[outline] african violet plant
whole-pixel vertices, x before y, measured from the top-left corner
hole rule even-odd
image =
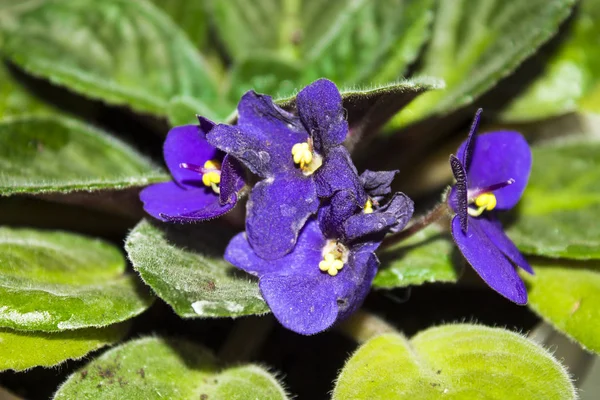
[[[583,379],[527,334],[542,320],[592,354],[599,352],[600,231],[598,227],[600,151],[594,113],[600,112],[597,45],[599,0],[474,1],[396,0],[285,1],[81,0],[0,0],[0,164],[0,327],[0,386],[22,398],[90,399],[109,398],[283,399],[288,398],[519,398],[575,399]]]

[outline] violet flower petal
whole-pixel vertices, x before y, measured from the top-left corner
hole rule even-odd
[[[299,116],[304,126],[313,139],[313,144],[316,151],[321,154],[326,153],[326,149],[342,144],[348,132],[348,124],[345,119],[341,96],[337,88],[334,83],[326,79],[319,79],[306,87],[299,92],[296,97],[296,105]]]
[[[176,127],[170,130],[166,138],[163,149],[165,162],[174,180],[181,185],[202,186],[202,176],[197,172],[178,167],[182,163],[188,163],[203,166],[207,160],[218,159],[223,156],[217,150],[206,141],[204,132],[196,125],[186,125]]]
[[[322,232],[328,237],[342,238],[344,235],[344,224],[346,220],[357,212],[365,204],[361,204],[356,197],[355,190],[340,190],[333,195],[328,201],[322,202],[318,212],[318,219]]]
[[[375,171],[365,170],[359,177],[364,189],[371,198],[376,198],[390,194],[392,192],[391,185],[395,175],[399,172],[398,170],[388,171]]]
[[[249,241],[255,251],[260,257],[271,260],[280,258],[289,252],[295,245],[299,232],[310,215],[316,213],[319,205],[313,180],[306,178],[300,179],[293,174],[280,174],[273,178],[260,181],[254,187],[249,197],[247,205],[246,230]]]
[[[342,146],[338,146],[331,149],[323,161],[323,165],[313,174],[317,189],[318,196],[324,198],[329,198],[333,196],[336,191],[349,189],[356,193],[356,199],[362,207],[367,200],[367,195],[358,176],[356,169],[347,150]]]
[[[501,189],[494,191],[497,202],[496,209],[505,210],[512,208],[517,204],[526,187],[531,169],[532,161],[532,156],[530,148],[523,136],[517,132],[511,131],[496,131],[476,137],[474,150],[470,167],[467,169],[469,189],[483,188],[513,179],[514,183]],[[457,156],[461,160],[464,156],[465,142],[459,148]]]
[[[527,304],[527,292],[524,284],[513,266],[500,250],[488,237],[481,226],[480,219],[474,218],[470,218],[469,223],[469,229],[467,233],[463,233],[458,216],[455,216],[452,221],[452,234],[454,239],[462,254],[484,281],[493,289],[508,299],[518,304]]]
[[[458,215],[463,232],[467,232],[468,228],[468,199],[467,178],[467,174],[463,164],[454,155],[450,155],[450,163],[452,171],[456,181],[452,188],[449,199],[449,203],[454,212]]]
[[[213,218],[224,213],[233,207],[233,204],[227,209],[219,206],[218,198],[211,188],[183,188],[173,181],[168,182],[159,183],[148,186],[140,192],[140,198],[144,205],[144,210],[157,219],[164,221],[171,221],[189,213],[200,211],[194,218],[187,219],[188,222],[197,221]]]
[[[219,186],[220,191],[219,198],[221,204],[233,203],[237,202],[238,196],[238,192],[244,187],[246,183],[244,178],[245,174],[242,166],[236,159],[229,155],[225,155],[222,162],[221,169],[221,180]]]
[[[479,224],[482,229],[490,240],[511,260],[517,265],[532,275],[535,273],[529,263],[510,239],[505,233],[501,224],[497,219],[489,219],[481,217],[478,219],[480,220]]]

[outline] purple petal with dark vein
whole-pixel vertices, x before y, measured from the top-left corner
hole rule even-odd
[[[312,137],[315,150],[321,154],[325,152],[328,148],[342,144],[348,133],[348,124],[345,119],[341,96],[337,88],[334,83],[326,79],[319,79],[306,87],[299,92],[296,97],[296,105],[299,116],[303,124]]]
[[[469,225],[469,231],[465,234],[462,230],[459,219],[456,215],[452,221],[452,235],[459,249],[468,262],[486,283],[493,289],[508,299],[518,304],[522,305],[527,303],[527,292],[524,284],[513,266],[496,245],[489,239],[476,218],[470,218]]]
[[[245,174],[242,166],[236,159],[229,155],[226,155],[223,160],[221,168],[221,178],[219,187],[220,191],[219,198],[221,204],[236,202],[238,198],[238,192],[244,187],[246,183],[244,178]]]
[[[289,252],[295,245],[299,232],[310,215],[316,213],[319,203],[316,193],[315,185],[312,179],[305,177],[299,177],[294,174],[280,174],[262,181],[255,185],[248,199],[247,207],[246,230],[250,244],[259,256],[271,260],[280,258]]]
[[[313,174],[317,188],[317,193],[319,197],[326,198],[332,197],[334,193],[340,190],[353,190],[356,194],[357,201],[363,206],[367,200],[367,195],[363,187],[354,165],[347,150],[342,146],[338,146],[331,149],[324,159],[321,167]]]
[[[165,162],[171,174],[177,183],[183,185],[202,186],[201,175],[197,172],[182,168],[178,165],[182,163],[196,164],[202,167],[206,160],[219,159],[223,156],[216,148],[212,146],[206,141],[205,134],[197,125],[185,125],[176,127],[170,130],[165,141],[163,149]]]
[[[534,271],[528,262],[511,240],[505,233],[500,222],[496,219],[491,220],[486,218],[480,217],[479,220],[479,224],[490,240],[511,260],[518,266],[533,275]]]
[[[462,230],[466,233],[468,228],[468,200],[467,179],[467,175],[464,167],[461,163],[458,158],[453,155],[450,155],[450,163],[453,174],[457,182],[453,186],[450,199],[450,205],[457,214],[460,220]]]
[[[140,198],[144,205],[144,210],[157,219],[165,221],[171,221],[193,212],[199,212],[194,218],[187,218],[186,221],[190,222],[213,218],[227,212],[232,206],[228,208],[223,208],[219,205],[218,196],[210,189],[204,187],[185,189],[172,181],[150,185],[140,192]]]
[[[398,170],[390,171],[375,171],[365,170],[360,176],[360,180],[365,190],[370,197],[375,197],[386,196],[392,192],[391,185],[395,175],[399,172]]]
[[[475,144],[474,135],[475,137],[479,124],[481,115],[483,110],[480,107],[476,112],[472,123],[470,129],[468,136],[465,142],[465,148],[466,150],[463,155],[460,159],[464,168],[468,170],[470,166],[471,159]]]
[[[335,193],[332,198],[320,205],[318,216],[319,224],[326,237],[331,238],[342,238],[344,234],[344,222],[356,212],[364,206],[357,201],[355,190],[342,190]]]
[[[531,150],[523,136],[517,132],[511,131],[498,131],[477,136],[470,168],[467,170],[468,182],[468,189],[485,188],[514,178],[514,183],[494,192],[497,202],[497,209],[506,210],[514,207],[519,200],[527,184],[531,170],[532,160]],[[457,155],[459,159],[463,157],[465,142],[459,149]]]

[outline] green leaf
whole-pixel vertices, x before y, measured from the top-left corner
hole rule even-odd
[[[459,272],[452,262],[452,253],[454,249],[454,245],[449,234],[434,224],[409,238],[378,253],[381,265],[373,283],[375,288],[388,288],[405,287],[411,285],[420,285],[426,282],[456,282],[459,276]]]
[[[600,56],[597,51],[597,44],[600,39],[600,26],[596,22],[600,17],[600,0],[584,0],[578,9],[573,24],[572,30],[549,61],[542,75],[529,86],[526,91],[513,101],[502,114],[502,118],[506,121],[524,121],[540,119],[563,114],[578,110],[584,110],[600,112],[600,104],[594,92],[600,92]]]
[[[458,324],[432,328],[418,334],[410,342],[400,335],[388,334],[373,338],[360,347],[348,361],[338,378],[333,394],[333,400],[352,399],[433,399],[437,398],[454,399],[496,399],[501,400],[538,398],[567,400],[577,398],[575,390],[564,367],[541,347],[516,333],[501,329],[474,325]]]
[[[430,24],[433,18],[434,0],[384,0],[375,2],[369,1],[363,3],[357,13],[347,20],[342,28],[337,30],[336,34],[328,44],[307,63],[304,81],[311,81],[325,76],[340,84],[350,84],[358,82],[368,84],[383,84],[403,77],[408,67],[417,57],[420,49],[428,37]]]
[[[210,0],[209,5],[216,29],[232,57],[238,60],[243,59],[256,52],[267,51],[274,52],[289,60],[300,60],[316,58],[332,39],[347,19],[351,17],[366,0],[338,0],[334,1],[312,0],[299,1],[295,0],[264,0],[256,1],[249,5],[245,0]]]
[[[523,252],[539,255],[577,259],[600,259],[600,225],[596,222],[600,211],[600,142],[563,142],[533,149],[533,166],[528,185],[518,209],[518,217],[515,223],[509,226],[508,233],[512,239]]]
[[[186,36],[158,9],[146,1],[114,0],[49,0],[39,2],[23,11],[8,15],[0,20],[5,39],[1,49],[5,56],[31,74],[49,79],[53,82],[90,97],[100,99],[110,104],[125,105],[139,111],[163,115],[171,97],[187,95],[209,103],[217,97],[217,89],[207,64]]]
[[[499,80],[508,75],[522,62],[539,48],[542,44],[553,36],[560,24],[569,14],[576,0],[543,0],[521,1],[486,0],[439,1],[433,31],[433,35],[423,62],[423,67],[416,73],[445,79],[447,86],[447,90],[427,94],[414,102],[395,118],[393,122],[394,126],[404,126],[417,121],[428,115],[447,113],[472,102],[496,84]]]
[[[12,78],[6,67],[0,63],[0,119],[4,119],[15,116],[36,114],[37,115],[55,113],[57,112],[48,106],[28,92]]]
[[[186,341],[160,338],[142,338],[127,343],[109,351],[71,375],[55,394],[54,400],[114,398],[115,399],[141,399],[145,400],[160,399],[234,399],[238,400],[251,399],[262,399],[266,400],[287,399],[285,392],[276,379],[263,368],[255,365],[246,365],[224,368],[207,349]]]
[[[90,328],[71,331],[49,333],[39,332],[21,332],[8,329],[0,329],[0,371],[10,370],[21,371],[38,366],[51,367],[70,359],[79,359],[90,352],[119,341],[126,334],[128,324],[118,324],[102,328]]]
[[[51,232],[1,227],[0,233],[0,326],[21,330],[37,330],[51,332],[109,325],[129,319],[143,312],[154,300],[132,275],[125,275],[125,260],[117,248],[102,241],[63,232]]]
[[[209,22],[205,3],[201,1],[175,0],[150,0],[169,15],[174,22],[185,32],[190,40],[197,48],[202,49],[209,44]]]
[[[2,170],[0,177],[0,194],[7,195],[18,193],[68,192],[75,190],[83,190],[116,189],[140,186],[170,179],[146,159],[123,143],[98,130],[66,118],[33,117],[0,122],[0,163]]]
[[[581,265],[571,264],[566,259],[545,265],[538,261],[533,262],[535,275],[522,274],[526,281],[528,288],[529,299],[528,306],[555,327],[577,341],[586,349],[600,353],[600,303],[600,264],[596,262]]]
[[[219,225],[206,223],[196,226],[154,224],[144,220],[137,225],[126,240],[125,248],[134,267],[148,285],[182,317],[232,317],[255,314],[262,314],[269,311],[260,294],[257,282],[248,275],[242,273],[223,260],[222,256],[227,239],[222,238],[226,233]]]

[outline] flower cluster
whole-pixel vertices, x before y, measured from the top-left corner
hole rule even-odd
[[[413,214],[413,202],[403,193],[392,194],[390,186],[396,172],[365,172],[359,175],[343,143],[349,133],[340,93],[332,82],[321,78],[298,93],[295,112],[289,112],[277,106],[270,96],[247,92],[238,104],[238,119],[236,125],[216,124],[201,118],[199,126],[175,127],[168,135],[164,148],[165,161],[175,181],[149,186],[140,195],[147,213],[165,221],[187,222],[214,218],[232,209],[249,184],[242,164],[257,178],[250,190],[246,207],[246,230],[233,238],[226,249],[225,258],[235,266],[258,277],[261,293],[276,317],[284,326],[299,333],[309,335],[325,330],[357,309],[366,297],[378,267],[378,260],[374,253],[387,233],[402,230]]]

